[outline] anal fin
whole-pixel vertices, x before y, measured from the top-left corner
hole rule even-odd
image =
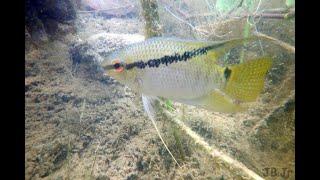
[[[235,100],[231,98],[222,92],[218,90],[214,90],[207,95],[206,95],[196,100],[193,100],[193,104],[196,105],[198,105],[197,104],[206,109],[216,112],[230,113],[233,112],[239,112],[243,111],[247,109],[248,108],[239,102],[233,101]]]

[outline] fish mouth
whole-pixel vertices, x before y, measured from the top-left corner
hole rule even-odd
[[[103,69],[107,71],[113,69],[115,69],[114,65],[106,65],[102,67],[104,68]]]
[[[113,69],[115,70],[121,68],[121,67],[124,68],[127,66],[123,63],[119,62],[117,63],[105,65],[104,64],[103,69],[107,71]]]

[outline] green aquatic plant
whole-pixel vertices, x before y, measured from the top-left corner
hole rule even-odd
[[[173,128],[173,132],[172,133],[175,140],[175,143],[177,147],[180,157],[180,160],[181,158],[184,162],[185,158],[185,153],[182,145],[181,138],[181,134],[177,128],[177,127],[174,126]]]
[[[237,7],[239,3],[240,3],[244,0],[217,0],[216,3],[216,9],[221,12],[223,13],[225,12],[229,12],[233,9]]]
[[[170,125],[170,130],[169,132],[172,136],[174,140],[174,143],[177,149],[176,150],[178,151],[179,159],[183,160],[184,162],[185,158],[185,151],[183,147],[181,139],[182,139],[182,135],[181,132],[177,126],[171,122]],[[174,113],[175,109],[172,101],[168,99],[167,98],[164,102],[164,109],[169,111]],[[185,116],[185,112],[183,110],[182,112],[182,120],[183,120]]]
[[[175,110],[173,104],[171,100],[167,99],[165,102],[165,108],[170,111],[173,112]]]
[[[286,6],[289,7],[294,7],[295,5],[295,0],[286,0]]]
[[[233,12],[235,12],[241,7],[247,10],[249,11],[247,12],[252,12],[256,10],[255,6],[259,6],[260,2],[259,0],[217,0],[216,5],[216,9],[221,13],[225,13],[229,14]]]
[[[251,28],[251,24],[248,22],[253,18],[248,17],[248,19],[243,28],[243,37],[245,38],[249,37]],[[244,6],[247,10],[248,12],[252,13],[254,10],[257,11],[259,7],[258,6],[256,10],[254,7],[255,7],[255,3],[254,5],[253,1],[244,1]],[[244,58],[244,48],[242,48],[242,50],[240,54],[240,63],[242,63]],[[247,43],[243,44],[246,45],[246,44]]]

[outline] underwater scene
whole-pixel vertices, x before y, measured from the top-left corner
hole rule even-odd
[[[30,180],[42,179],[49,180],[100,180],[177,179],[181,180],[274,179],[295,179],[295,0],[25,0],[25,179]]]

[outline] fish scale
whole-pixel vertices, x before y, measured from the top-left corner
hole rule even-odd
[[[240,107],[239,102],[254,101],[262,90],[264,82],[264,78],[271,65],[271,58],[262,58],[245,63],[228,67],[222,67],[217,64],[216,60],[232,48],[254,38],[238,39],[217,42],[185,40],[170,38],[159,38],[152,38],[140,43],[130,45],[113,53],[102,62],[102,66],[107,70],[106,73],[139,93],[151,96],[158,96],[220,112],[234,112],[244,109]]]
[[[190,99],[198,97],[206,94],[216,87],[214,80],[214,74],[212,77],[205,75],[207,74],[201,73],[201,69],[193,69],[193,72],[190,72],[189,66],[182,66],[177,67],[178,63],[177,65],[160,67],[161,68],[150,68],[140,71],[142,77],[143,85],[142,93],[153,95],[175,99]],[[187,63],[186,61],[181,63]]]
[[[205,56],[191,59],[187,62],[181,62],[157,68],[149,68],[137,70],[138,77],[143,85],[141,91],[146,94],[150,94],[175,99],[190,99],[205,95],[215,88],[220,87],[223,80],[221,75],[217,73],[214,67],[205,67],[203,63],[198,63],[205,60]],[[160,41],[154,40],[141,45],[129,47],[126,53],[132,58],[129,59],[136,59],[145,60],[159,58],[164,56],[187,51],[202,47],[206,45],[206,43],[189,45],[184,44],[192,41],[178,41],[172,40],[167,43],[164,41]],[[210,69],[210,74],[206,73],[205,68]],[[144,45],[147,50],[141,51]]]

